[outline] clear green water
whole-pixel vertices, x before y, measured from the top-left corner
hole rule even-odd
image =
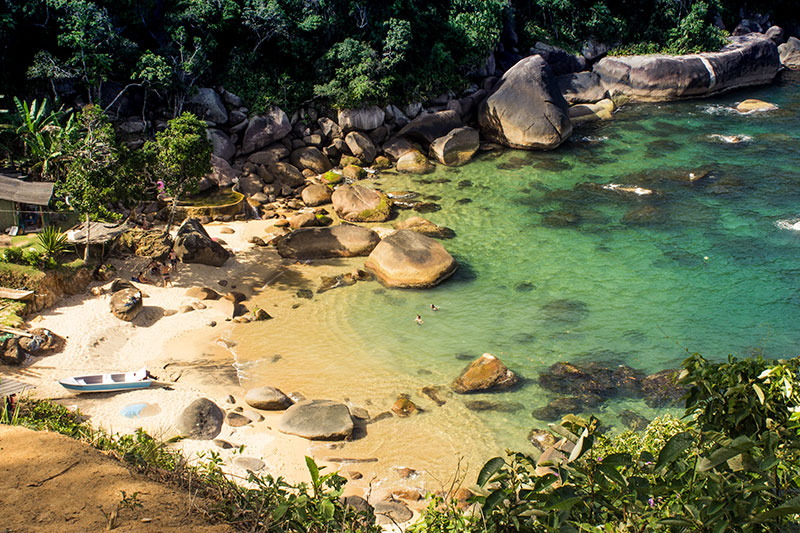
[[[774,357],[797,355],[800,342],[800,261],[800,231],[778,228],[777,221],[800,218],[800,77],[767,88],[737,93],[716,99],[664,104],[626,106],[609,122],[576,130],[569,142],[551,153],[506,152],[486,155],[460,169],[442,169],[428,176],[382,175],[377,181],[384,191],[411,189],[440,203],[441,211],[420,215],[456,231],[457,237],[443,242],[461,265],[454,277],[430,291],[387,290],[376,283],[364,283],[323,294],[370,357],[401,374],[415,375],[433,384],[448,384],[470,360],[485,352],[493,353],[527,380],[517,391],[468,398],[507,402],[511,411],[479,414],[505,444],[518,446],[531,427],[544,424],[530,414],[555,396],[536,385],[538,374],[556,361],[614,361],[650,372],[677,367],[690,351],[715,359],[761,353]],[[639,400],[613,400],[594,410],[604,423],[618,425],[617,412],[628,408],[650,418],[658,413]],[[740,116],[729,107],[746,98],[759,98],[781,106],[776,112]],[[576,187],[584,183],[613,183],[652,189],[657,194],[643,197]],[[625,213],[645,206],[652,206],[659,219],[648,225],[624,224]],[[551,227],[547,214],[555,211],[577,213],[581,223],[566,227]],[[713,134],[750,136],[749,142],[730,145],[709,137]],[[710,176],[691,185],[688,173],[713,170]],[[565,300],[571,302],[554,311],[547,304]],[[422,314],[424,325],[414,323],[415,314]],[[416,214],[401,210],[400,219]]]

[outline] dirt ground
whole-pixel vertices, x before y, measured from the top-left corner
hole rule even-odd
[[[206,533],[229,532],[231,528],[221,525],[210,525],[196,506],[197,502],[190,495],[171,486],[151,481],[140,474],[129,471],[123,464],[88,445],[54,433],[33,431],[25,428],[0,425],[0,533],[45,532],[98,532],[107,530],[107,520],[102,512],[110,513],[119,507],[115,531],[136,532],[188,531]],[[136,493],[135,501],[142,505],[133,509],[120,505],[123,499],[122,490],[129,497]]]

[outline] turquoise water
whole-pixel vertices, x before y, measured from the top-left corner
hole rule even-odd
[[[766,88],[741,92],[710,100],[625,106],[612,121],[577,129],[568,143],[550,153],[507,152],[484,155],[461,169],[439,168],[435,174],[414,177],[386,174],[376,180],[383,190],[413,190],[443,209],[420,215],[455,230],[456,238],[442,242],[461,264],[453,278],[428,291],[393,291],[370,282],[324,294],[369,357],[398,373],[413,375],[434,384],[448,384],[467,363],[484,352],[491,352],[526,379],[518,390],[455,400],[484,399],[502,403],[503,410],[478,413],[504,444],[518,446],[531,427],[544,425],[530,414],[557,396],[538,387],[537,376],[555,361],[612,361],[650,372],[677,367],[689,352],[698,352],[712,359],[761,353],[773,357],[798,355],[800,306],[800,232],[778,227],[800,219],[800,77]],[[648,418],[660,413],[637,399],[615,399],[593,410],[607,424],[619,426],[618,411],[629,408]],[[779,111],[742,115],[730,108],[746,98],[759,98],[779,105]],[[610,183],[649,189],[654,194],[643,196],[598,188]],[[749,140],[731,145],[711,135],[745,135]],[[692,184],[687,176],[706,172],[710,175]],[[643,210],[648,217],[636,223],[634,215]],[[425,319],[421,327],[413,319],[418,313]],[[401,219],[417,213],[400,211]]]

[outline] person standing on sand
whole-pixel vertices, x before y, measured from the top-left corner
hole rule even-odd
[[[415,320],[417,324],[421,326],[423,323],[423,321],[420,315],[416,315],[416,316]]]
[[[161,265],[161,274],[163,278],[163,287],[167,288],[168,283],[172,287],[172,283],[170,277],[170,268],[166,264],[162,264],[164,265]]]
[[[178,262],[177,255],[174,249],[171,249],[168,257],[170,268],[172,271],[176,272],[178,267]]]

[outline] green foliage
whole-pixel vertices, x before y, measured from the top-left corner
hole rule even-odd
[[[693,4],[689,13],[681,19],[677,26],[670,30],[667,50],[671,53],[678,54],[700,52],[720,49],[726,42],[727,34],[715,26],[710,18],[709,6],[704,2],[698,1]]]
[[[317,96],[326,97],[338,108],[353,108],[368,104],[378,103],[386,99],[389,80],[385,78],[384,67],[379,58],[377,53],[368,43],[349,38],[335,45],[324,55],[323,60],[331,65],[333,72],[332,78],[328,83],[315,86],[314,91]]]
[[[14,102],[17,114],[12,117],[12,124],[17,141],[23,146],[23,156],[26,160],[31,171],[46,179],[56,179],[62,172],[67,150],[77,131],[77,125],[74,120],[74,116],[66,111],[62,105],[55,110],[46,97],[41,101],[33,100],[30,104],[15,97]]]
[[[37,236],[39,246],[43,252],[45,258],[56,258],[67,250],[69,246],[66,234],[60,231],[58,227],[50,225],[44,228]]]
[[[681,383],[688,388],[685,422],[667,416],[654,420],[643,434],[628,432],[612,437],[597,434],[598,420],[568,416],[551,430],[567,441],[548,463],[511,451],[506,459],[498,457],[488,461],[477,477],[478,495],[472,499],[481,507],[475,516],[459,515],[450,503],[433,500],[415,531],[553,532],[558,531],[790,531],[800,516],[800,456],[798,376],[799,359],[772,362],[758,358],[714,364],[695,354],[682,363]]]
[[[88,215],[94,219],[113,219],[118,216],[109,206],[113,203],[124,201],[131,196],[134,188],[134,178],[128,175],[122,161],[125,150],[116,143],[114,131],[103,111],[98,106],[87,106],[80,113],[76,121],[80,128],[76,138],[69,148],[69,157],[64,178],[56,184],[56,195],[64,199],[65,204],[82,215]]]
[[[3,261],[8,263],[21,264],[23,252],[22,248],[16,247],[10,247],[5,249],[4,249],[2,253]]]
[[[155,179],[163,180],[165,192],[177,198],[188,192],[194,192],[199,179],[210,171],[211,142],[206,138],[206,124],[193,114],[186,112],[179,117],[169,121],[167,129],[156,134],[156,139],[145,144],[144,150],[148,157],[150,175]]]

